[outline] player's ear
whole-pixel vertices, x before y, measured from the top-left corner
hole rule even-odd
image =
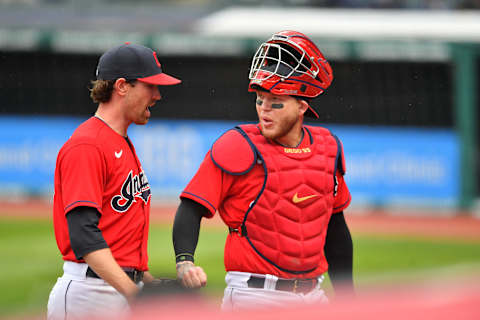
[[[308,110],[309,106],[307,102],[305,100],[301,99],[297,99],[300,105],[299,106],[299,111],[300,115],[304,115],[307,110]]]
[[[125,78],[119,78],[115,81],[114,86],[114,90],[120,95],[125,95],[128,91],[130,87],[128,82],[127,82]]]

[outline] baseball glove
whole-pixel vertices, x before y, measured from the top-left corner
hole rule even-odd
[[[145,297],[149,297],[155,295],[161,295],[168,294],[166,295],[179,294],[191,294],[198,290],[194,289],[185,288],[177,279],[167,278],[158,278],[149,283],[145,283],[144,286],[140,292],[139,295],[140,298]]]

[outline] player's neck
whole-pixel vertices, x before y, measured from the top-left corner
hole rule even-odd
[[[128,125],[121,116],[115,113],[115,108],[109,108],[104,104],[100,104],[94,116],[101,120],[109,126],[113,130],[120,135],[126,137],[127,135],[127,131]]]
[[[302,143],[304,136],[304,131],[302,126],[298,127],[291,128],[293,129],[286,135],[277,139],[274,141],[284,147],[291,148],[296,148]]]

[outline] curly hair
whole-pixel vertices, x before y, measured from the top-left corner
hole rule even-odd
[[[91,80],[92,88],[89,89],[91,99],[96,103],[101,103],[108,102],[110,99],[113,91],[113,87],[115,82],[115,80],[94,80],[92,82]]]

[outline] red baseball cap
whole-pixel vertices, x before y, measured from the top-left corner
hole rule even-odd
[[[155,85],[173,85],[181,83],[182,81],[163,72],[160,64],[158,60],[156,52],[149,48],[141,45],[126,43],[112,48],[107,51],[100,57],[96,71],[96,76],[98,80],[115,80],[119,78],[124,78],[128,80],[136,80]]]

